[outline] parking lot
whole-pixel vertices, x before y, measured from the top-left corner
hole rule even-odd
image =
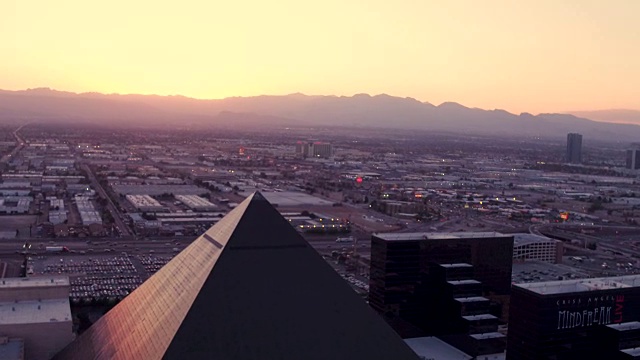
[[[122,255],[112,256],[107,255],[89,256],[63,254],[32,256],[29,264],[34,276],[49,274],[61,274],[68,275],[71,281],[70,298],[73,305],[84,305],[107,304],[120,301],[173,258],[169,255],[132,255],[124,253]]]
[[[97,302],[113,302],[121,300],[143,283],[141,279],[138,275],[128,275],[104,276],[96,276],[80,277],[74,278],[71,282],[71,286],[70,299],[72,304],[91,304]]]
[[[526,283],[563,280],[585,278],[591,277],[589,273],[583,270],[564,264],[554,264],[537,261],[529,261],[522,263],[514,263],[512,270],[512,283]]]

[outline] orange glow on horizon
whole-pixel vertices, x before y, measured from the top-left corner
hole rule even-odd
[[[530,113],[619,108],[640,109],[637,86],[640,82],[640,21],[640,0],[618,0],[611,2],[582,0],[511,2],[497,0],[444,2],[427,0],[400,0],[393,2],[378,0],[331,0],[302,2],[293,0],[216,2],[191,0],[162,2],[148,0],[95,2],[76,0],[5,0],[0,3],[0,52],[4,55],[0,72],[0,89],[14,90],[43,87],[76,92],[131,93],[187,96],[206,99],[253,95],[302,93],[323,95],[384,94],[414,98],[436,104],[451,100],[472,107]]]

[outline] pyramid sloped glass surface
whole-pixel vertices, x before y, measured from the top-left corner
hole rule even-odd
[[[401,339],[349,286],[260,194],[256,193],[248,198],[173,259],[56,356],[56,360],[79,359],[284,359],[333,359],[418,359]]]

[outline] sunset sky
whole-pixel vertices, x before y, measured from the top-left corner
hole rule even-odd
[[[116,0],[102,1],[72,0],[0,0],[0,89],[14,90],[39,87],[78,92],[94,91],[111,93],[176,94],[201,98],[293,93],[350,95],[361,93],[407,96],[436,104],[452,100],[473,107],[505,109],[514,112],[542,112],[620,108],[640,109],[640,0],[501,0],[468,1],[404,0],[255,0],[215,1]]]

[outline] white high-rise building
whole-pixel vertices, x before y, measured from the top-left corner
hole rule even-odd
[[[299,141],[296,145],[296,153],[300,155],[305,158],[329,158],[333,156],[333,149],[331,143],[313,142],[305,142]]]

